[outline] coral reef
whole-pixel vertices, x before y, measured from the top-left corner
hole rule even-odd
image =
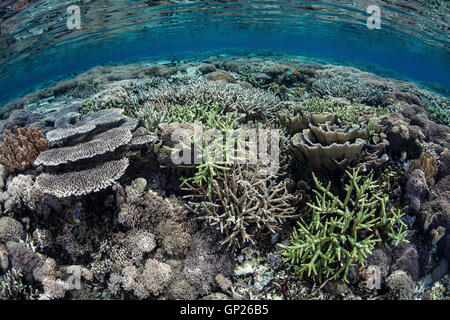
[[[5,130],[3,133],[4,138],[3,142],[0,142],[0,162],[8,168],[13,170],[18,169],[22,170],[30,167],[33,162],[39,154],[49,148],[49,141],[44,136],[42,131],[37,126],[31,126],[27,128],[20,128],[16,126],[13,131]]]
[[[26,96],[2,108],[1,130],[7,130],[0,148],[9,153],[0,166],[0,299],[308,299],[448,299],[448,268],[450,241],[449,189],[450,131],[447,122],[448,100],[411,83],[379,77],[354,68],[321,64],[292,57],[271,55],[264,57],[250,54],[246,57],[215,56],[196,61],[165,61],[96,68]],[[276,158],[251,160],[254,154],[275,149]],[[234,154],[223,160],[223,145],[233,141]],[[194,155],[178,164],[172,156]],[[272,130],[277,130],[278,139],[267,139]],[[249,138],[255,131],[258,144]],[[216,132],[217,140],[208,139]],[[275,165],[278,171],[267,171]],[[244,137],[244,144],[235,143]]]
[[[311,209],[309,214],[301,219],[298,223],[298,229],[294,229],[289,245],[282,245],[284,260],[297,270],[301,276],[306,275],[320,281],[341,278],[348,282],[347,275],[350,267],[357,261],[363,263],[365,257],[372,252],[376,243],[390,238],[396,242],[405,241],[404,223],[400,220],[403,214],[389,205],[389,197],[383,194],[372,175],[366,177],[360,176],[357,169],[347,173],[349,180],[345,187],[346,195],[341,199],[330,192],[331,182],[325,188],[313,174],[315,186],[316,201],[308,204]]]
[[[25,233],[22,224],[16,220],[10,217],[5,216],[0,218],[0,242],[6,243],[9,241],[17,241],[21,239],[23,239]]]
[[[364,103],[369,105],[376,106],[380,103],[381,97],[386,89],[380,86],[374,85],[374,83],[368,84],[352,75],[347,75],[333,74],[328,77],[322,77],[312,84],[312,90],[317,94],[321,96],[328,96],[345,98],[353,102],[360,103]]]
[[[232,112],[243,113],[250,119],[266,119],[274,116],[281,102],[273,95],[263,90],[257,89],[247,89],[235,84],[215,82],[206,82],[202,80],[197,80],[187,84],[178,84],[162,83],[159,87],[152,90],[148,93],[148,99],[144,102],[142,107],[136,112],[137,118],[146,123],[149,130],[153,127],[149,124],[147,119],[151,119],[155,117],[154,112],[163,112],[169,109],[173,106],[183,106],[195,100],[199,104],[217,104],[226,112]]]
[[[410,300],[413,298],[414,288],[414,283],[410,277],[403,271],[396,271],[387,278],[386,282],[388,289],[388,298],[396,300]]]
[[[123,175],[129,163],[128,158],[117,152],[112,161],[107,156],[112,154],[120,147],[129,148],[134,145],[150,143],[153,139],[146,139],[148,134],[140,132],[133,138],[133,131],[137,125],[136,121],[131,120],[121,114],[122,109],[111,109],[96,112],[85,116],[82,121],[71,127],[52,130],[47,132],[47,136],[52,143],[63,143],[69,145],[50,149],[42,153],[34,162],[35,166],[42,165],[51,171],[52,167],[62,168],[63,173],[43,173],[36,178],[35,187],[38,191],[61,198],[73,196],[79,196],[104,189],[110,186]],[[67,170],[64,165],[78,163],[80,167],[75,171]],[[82,161],[88,159],[88,163]]]
[[[142,272],[132,266],[124,268],[122,271],[122,283],[125,290],[132,290],[136,296],[142,299],[148,298],[152,294],[157,296],[168,286],[173,275],[171,266],[167,264],[159,262],[153,259],[149,259],[145,264],[145,268]]]
[[[299,161],[307,160],[313,168],[319,169],[320,168],[332,171],[339,170],[341,171],[350,166],[359,166],[366,170],[373,168],[387,161],[387,157],[384,153],[388,143],[383,132],[383,127],[369,120],[355,124],[344,120],[340,123],[336,122],[338,118],[336,115],[329,113],[320,113],[318,114],[311,114],[308,124],[309,129],[304,129],[292,137],[292,143],[294,147],[294,151]],[[301,119],[308,119],[306,115]]]
[[[422,153],[419,158],[412,161],[411,162],[409,166],[409,171],[411,174],[417,169],[421,170],[424,174],[428,185],[433,185],[435,181],[434,179],[438,172],[438,161],[434,155],[428,157],[426,154]]]
[[[128,159],[122,159],[103,163],[91,169],[81,170],[80,171],[64,173],[59,175],[49,174],[44,173],[36,178],[35,187],[41,192],[61,198],[73,196],[79,196],[104,189],[110,186],[123,175],[128,165]]]
[[[294,197],[287,190],[284,182],[277,182],[274,177],[260,177],[256,171],[243,165],[238,165],[228,173],[217,177],[212,180],[212,192],[208,191],[206,187],[199,188],[188,183],[185,189],[192,193],[184,198],[200,198],[201,202],[189,201],[189,208],[207,221],[209,225],[224,233],[225,239],[221,242],[235,249],[248,242],[255,244],[255,235],[265,231],[276,233],[280,225],[284,220],[295,216],[295,208],[290,204]]]
[[[0,282],[0,300],[34,300],[38,298],[38,292],[29,285],[23,283],[22,278],[22,274],[20,270],[12,269],[7,271],[7,272],[3,278]]]
[[[411,212],[416,214],[419,212],[428,188],[427,183],[424,172],[419,169],[415,169],[411,174],[407,182],[405,191],[406,195],[410,202],[409,208]]]

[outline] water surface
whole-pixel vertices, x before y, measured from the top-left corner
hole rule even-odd
[[[4,102],[31,89],[44,85],[50,80],[65,77],[97,65],[122,63],[146,59],[194,58],[209,50],[244,50],[245,55],[263,50],[279,54],[295,54],[315,58],[319,57],[336,63],[357,65],[378,73],[393,72],[399,77],[405,77],[418,82],[427,82],[429,86],[447,95],[450,88],[449,19],[449,5],[423,4],[419,1],[244,1],[149,1],[115,0],[77,1],[81,14],[81,29],[69,30],[67,26],[67,8],[73,1],[38,0],[34,1],[10,1],[2,1],[0,8],[2,31],[0,42],[0,101]],[[368,29],[367,24],[367,6],[376,4],[381,8],[381,29]]]

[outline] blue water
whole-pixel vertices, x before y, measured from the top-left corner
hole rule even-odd
[[[81,30],[69,30],[66,25],[67,19],[66,9],[73,1],[38,0],[12,13],[2,24],[9,23],[10,28],[2,28],[0,59],[0,104],[52,80],[70,76],[74,72],[80,72],[96,65],[178,57],[192,58],[206,51],[246,50],[247,53],[261,50],[312,57],[320,57],[331,62],[338,60],[345,64],[364,65],[373,70],[384,70],[418,82],[427,82],[447,95],[450,89],[450,45],[449,30],[446,22],[450,18],[448,7],[435,9],[421,6],[417,1],[390,1],[389,5],[384,1],[199,1],[185,1],[148,5],[156,1],[110,1],[98,0],[79,4],[81,11]],[[371,3],[381,7],[381,30],[368,30],[366,23],[367,17],[366,9]]]

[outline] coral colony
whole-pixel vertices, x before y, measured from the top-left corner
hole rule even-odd
[[[449,100],[411,83],[385,78],[350,67],[306,63],[285,57],[230,58],[214,56],[198,61],[161,64],[147,63],[94,68],[42,91],[33,92],[3,107],[0,149],[0,299],[371,299],[442,299],[448,296],[450,279],[447,273],[450,249],[449,189],[450,135],[448,112]],[[188,305],[185,314],[210,313]]]

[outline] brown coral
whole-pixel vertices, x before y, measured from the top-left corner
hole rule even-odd
[[[426,154],[422,153],[419,158],[412,161],[411,162],[410,167],[409,165],[408,175],[412,173],[414,170],[418,169],[422,170],[425,174],[426,179],[429,186],[433,185],[435,181],[434,182],[434,178],[438,172],[438,170],[439,166],[438,161],[435,156],[430,156],[429,158]]]
[[[199,187],[187,184],[186,190],[192,193],[184,198],[199,198],[205,201],[197,202],[189,201],[188,208],[193,212],[201,215],[210,225],[225,235],[222,244],[226,244],[235,249],[248,242],[255,244],[255,236],[265,231],[276,233],[281,223],[287,219],[295,216],[295,208],[291,205],[295,197],[287,191],[284,182],[277,182],[275,177],[261,177],[256,172],[244,165],[238,165],[228,174],[213,180],[211,193],[207,193],[207,186]]]
[[[304,129],[292,137],[292,143],[294,147],[294,152],[299,161],[307,160],[313,168],[319,169],[320,168],[330,171],[337,171],[346,169],[350,165],[357,165],[365,171],[386,162],[388,158],[384,152],[389,143],[385,138],[384,127],[371,121],[370,119],[362,122],[358,125],[347,121],[338,122],[328,117],[329,113],[323,113],[319,114],[312,114],[309,125],[309,129]]]
[[[35,126],[31,126],[27,128],[20,128],[15,125],[13,131],[7,130],[3,131],[4,141],[0,143],[0,162],[10,169],[18,169],[22,170],[28,168],[41,152],[49,148],[49,141],[44,136],[42,130]]]
[[[316,127],[310,124],[311,129],[306,129],[302,132],[295,135],[292,139],[294,147],[294,151],[297,157],[301,162],[305,157],[313,168],[325,168],[332,171],[345,168],[360,155],[366,143],[362,137],[361,130],[352,128],[336,129],[327,127]]]

